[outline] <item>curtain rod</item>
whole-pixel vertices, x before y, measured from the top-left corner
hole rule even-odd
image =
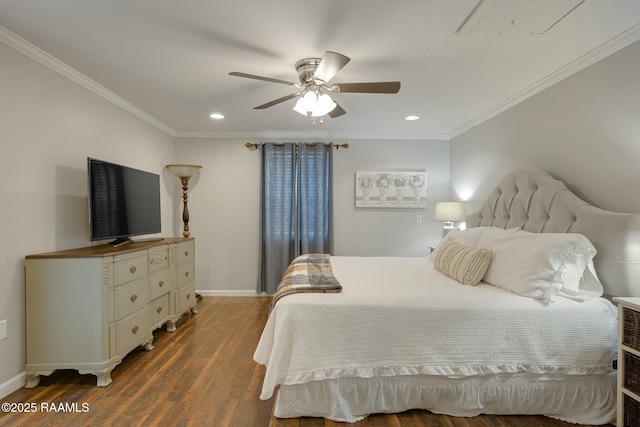
[[[248,149],[253,150],[255,150],[261,148],[262,144],[254,143],[247,142],[245,145]],[[332,146],[337,149],[342,148],[346,149],[350,147],[348,143],[343,143],[345,144],[337,144]]]

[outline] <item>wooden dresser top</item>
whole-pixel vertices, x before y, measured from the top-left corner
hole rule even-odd
[[[44,253],[28,255],[24,258],[28,259],[51,258],[79,258],[96,257],[113,256],[146,249],[162,245],[178,243],[194,240],[194,237],[164,238],[156,240],[133,242],[115,247],[111,245],[106,245],[92,246]]]

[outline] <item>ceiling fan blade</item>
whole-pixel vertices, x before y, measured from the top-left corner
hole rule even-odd
[[[325,83],[331,80],[350,60],[350,58],[344,55],[330,51],[326,51],[314,74],[313,79]]]
[[[396,94],[400,89],[401,83],[397,81],[392,82],[381,82],[359,83],[339,83],[332,86],[331,90],[335,92],[346,93],[385,93]]]
[[[327,114],[332,118],[336,118],[346,114],[346,112],[340,105],[336,104],[336,107],[330,112]]]
[[[258,106],[254,107],[254,109],[265,109],[275,105],[296,97],[300,95],[300,93],[293,93],[266,103]]]
[[[283,84],[290,85],[295,85],[295,83],[278,79],[254,75],[245,73],[237,72],[230,72],[229,75],[233,76],[246,78],[253,79],[270,82]]]

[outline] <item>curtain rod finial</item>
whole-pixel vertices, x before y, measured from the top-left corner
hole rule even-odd
[[[255,143],[256,144],[248,142],[244,145],[249,149],[253,151],[259,148],[259,144]]]

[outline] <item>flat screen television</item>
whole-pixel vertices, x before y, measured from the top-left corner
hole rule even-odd
[[[115,239],[108,243],[115,245],[128,242],[131,236],[161,233],[160,180],[160,175],[88,157],[88,196],[90,240],[94,241]]]

